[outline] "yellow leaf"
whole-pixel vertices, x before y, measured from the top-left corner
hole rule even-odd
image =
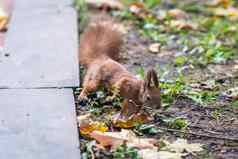
[[[226,7],[224,8],[229,8],[227,7],[231,6],[231,0],[214,0],[210,1],[206,4],[212,7],[221,6]]]
[[[90,114],[86,114],[88,115],[84,115],[80,116],[77,118],[78,120],[80,130],[80,134],[85,135],[87,135],[96,130],[99,131],[104,132],[108,131],[108,128],[104,123],[96,121],[92,121],[91,117],[90,119]]]
[[[120,118],[120,114],[117,114],[113,116],[112,122],[115,127],[126,128],[131,128],[137,125],[138,124],[148,123],[148,122],[153,120],[153,118],[146,114],[142,113],[138,113],[136,114],[131,117],[127,119],[125,119],[121,117]]]
[[[9,20],[9,18],[6,12],[1,8],[0,9],[0,31],[6,30],[7,29],[7,25]]]
[[[214,14],[218,16],[230,17],[228,18],[233,19],[238,19],[238,9],[237,9],[233,7],[230,7],[225,9],[223,8],[218,8],[214,9]]]

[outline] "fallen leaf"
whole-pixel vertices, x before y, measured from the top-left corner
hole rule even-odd
[[[149,46],[149,51],[153,53],[159,53],[160,51],[160,47],[161,47],[160,43],[154,43],[150,45]]]
[[[171,143],[167,142],[169,141],[164,141],[162,142],[166,145],[164,147],[160,149],[160,150],[156,148],[148,149],[143,149],[138,152],[142,159],[182,159],[182,157],[187,155],[189,153],[199,152],[203,150],[201,146],[203,145],[197,143],[189,144],[188,145],[187,140],[183,139],[177,139],[175,142]]]
[[[108,128],[104,123],[96,121],[92,121],[91,116],[91,114],[85,114],[87,115],[82,115],[77,118],[78,124],[79,124],[80,134],[83,135],[87,135],[96,130],[101,132],[105,132],[108,131]]]
[[[178,9],[173,9],[168,11],[168,16],[172,18],[179,19],[183,19],[188,17],[188,14],[182,10]]]
[[[141,124],[148,123],[148,122],[153,120],[154,119],[147,114],[143,113],[138,113],[132,116],[127,119],[121,118],[121,114],[120,113],[115,115],[112,118],[112,122],[115,127],[126,128],[131,128],[139,124]]]
[[[215,11],[213,11],[215,15],[220,16],[222,16],[230,18],[231,20],[235,20],[238,19],[238,9],[233,7],[229,7],[229,8],[224,9],[226,8],[217,8],[213,10]]]
[[[140,19],[143,19],[149,15],[149,13],[146,8],[144,4],[139,2],[134,2],[136,3],[132,3],[129,7],[129,11],[136,17]]]
[[[139,151],[139,155],[140,155],[142,159],[182,159],[182,155],[181,153],[177,153],[166,151],[159,151],[156,149],[143,149]]]
[[[231,0],[212,0],[208,2],[207,5],[212,7],[216,7],[221,5],[222,6],[226,8],[230,6],[231,6]]]
[[[154,145],[158,142],[154,139],[146,138],[137,138],[135,134],[132,131],[123,129],[122,128],[121,132],[107,132],[93,131],[94,132],[90,133],[90,136],[99,142],[99,147],[102,148],[109,146],[114,150],[119,146],[123,144],[127,144],[127,146],[134,147],[139,149],[143,149],[150,148],[148,149],[156,148],[156,145]]]
[[[165,19],[167,15],[167,12],[164,10],[159,10],[156,15],[156,19],[160,21],[166,20]]]
[[[194,143],[190,144],[186,142],[188,141],[184,139],[180,139],[180,138],[175,141],[176,142],[171,143],[171,144],[166,141],[164,141],[166,145],[164,149],[170,149],[168,150],[173,151],[177,153],[184,153],[184,151],[189,152],[187,153],[199,152],[203,150],[202,147],[202,145],[198,143]]]
[[[103,8],[116,9],[120,10],[124,9],[124,5],[118,0],[86,0],[86,3],[93,8]]]
[[[170,23],[171,26],[179,29],[189,30],[193,30],[197,28],[197,26],[196,25],[191,23],[192,22],[188,22],[183,20],[172,20]]]
[[[138,14],[144,11],[145,9],[145,7],[143,3],[137,2],[136,3],[132,3],[129,7],[129,11],[132,13],[137,15]]]
[[[0,31],[5,31],[7,29],[7,25],[9,20],[9,18],[6,12],[1,8],[0,9]]]

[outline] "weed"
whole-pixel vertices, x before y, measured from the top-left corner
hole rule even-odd
[[[85,0],[75,0],[74,3],[74,5],[78,13],[79,17],[78,16],[79,28],[79,32],[82,32],[86,26],[88,22],[88,8],[86,3]]]
[[[127,158],[134,159],[140,159],[140,157],[138,153],[138,150],[134,148],[130,147],[128,147],[128,146],[124,144],[124,145],[119,146],[116,150],[116,151],[113,152],[113,158],[116,159],[123,159]]]
[[[139,125],[135,127],[135,131],[138,132],[145,134],[154,135],[159,133],[160,132],[161,132],[155,125],[151,124],[143,124]]]
[[[211,111],[211,116],[217,121],[220,119],[221,115],[222,114],[218,111],[220,110],[216,110],[212,112]]]
[[[188,125],[188,123],[186,119],[185,118],[177,117],[175,118],[167,118],[163,119],[163,123],[164,121],[168,126],[169,127],[174,129],[185,130],[187,129]]]

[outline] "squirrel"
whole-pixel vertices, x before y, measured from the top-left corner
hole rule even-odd
[[[159,81],[155,69],[149,69],[146,75],[144,80],[139,79],[127,70],[123,65],[118,62],[120,49],[123,43],[122,34],[119,29],[115,23],[112,19],[105,19],[101,18],[96,20],[95,22],[91,22],[81,36],[80,40],[79,53],[79,60],[80,64],[86,68],[86,73],[83,80],[82,90],[78,98],[80,100],[86,100],[88,94],[95,91],[100,87],[104,87],[110,90],[116,87],[119,91],[120,96],[124,98],[122,105],[121,116],[127,117],[139,112],[142,107],[161,108],[161,103]]]

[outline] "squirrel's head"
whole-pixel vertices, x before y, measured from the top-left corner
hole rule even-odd
[[[161,102],[160,91],[159,82],[156,71],[153,69],[149,69],[147,73],[146,74],[143,84],[141,87],[141,92],[140,90],[141,98],[141,102],[144,104],[142,105],[148,107],[153,108],[160,108],[161,106]]]

